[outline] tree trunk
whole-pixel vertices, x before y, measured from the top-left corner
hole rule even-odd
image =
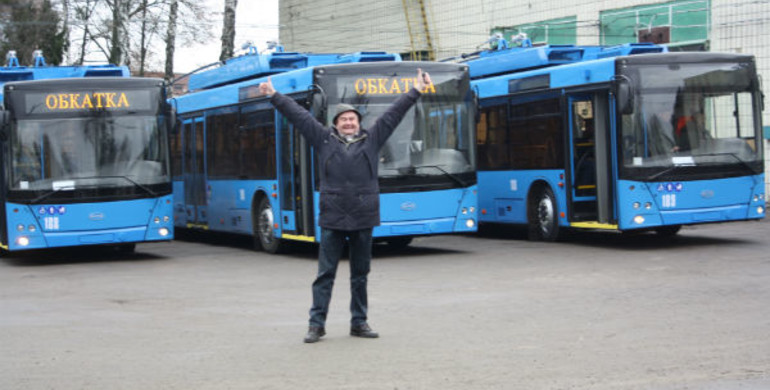
[[[225,4],[222,37],[222,45],[220,57],[220,61],[223,61],[233,56],[234,52],[235,23],[236,15],[237,0],[225,0]]]
[[[170,9],[167,29],[166,44],[165,78],[167,82],[169,82],[174,79],[174,58],[177,24],[178,4],[178,0],[170,0]]]
[[[138,73],[140,77],[144,77],[144,74],[147,52],[146,42],[147,38],[147,12],[148,0],[142,0],[142,15],[141,32],[140,46],[139,51],[140,49],[139,69]]]
[[[98,1],[89,0],[85,0],[82,4],[78,5],[77,3],[73,4],[75,18],[76,22],[83,25],[83,33],[80,46],[80,53],[79,58],[76,63],[79,65],[83,65],[86,55],[88,46],[91,41],[90,31],[89,27],[92,22],[91,18]]]
[[[111,48],[109,62],[118,65],[130,66],[130,47],[128,29],[130,0],[114,0],[112,12],[113,16],[112,25]]]
[[[131,0],[122,0],[121,3],[120,11],[122,15],[121,18],[121,32],[120,36],[121,42],[121,52],[123,53],[122,58],[123,62],[118,65],[131,66],[129,25],[130,19],[130,10]]]
[[[62,0],[63,26],[64,35],[65,42],[70,42],[70,13],[69,0]],[[68,44],[68,49],[64,55],[63,62],[67,64],[71,64],[71,50]]]

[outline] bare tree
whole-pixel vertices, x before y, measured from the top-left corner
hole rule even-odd
[[[78,43],[74,48],[76,61],[81,64],[88,60],[106,60],[112,63],[130,65],[133,73],[142,75],[149,69],[163,69],[165,65],[167,77],[173,77],[173,58],[176,44],[186,45],[207,42],[212,36],[210,29],[201,27],[210,24],[210,10],[199,0],[60,0],[69,2],[69,11],[72,17],[73,36],[77,36]],[[164,39],[156,39],[161,35]]]
[[[167,25],[166,44],[165,52],[166,56],[165,63],[165,73],[164,77],[167,82],[170,82],[174,77],[174,73],[173,69],[174,65],[174,58],[177,29],[178,1],[176,0],[170,0],[169,11],[169,16]]]
[[[225,0],[223,27],[222,35],[221,39],[222,43],[220,58],[219,58],[221,62],[233,56],[234,52],[235,25],[236,15],[237,0]]]
[[[73,14],[73,26],[79,26],[82,30],[82,36],[80,40],[78,60],[75,63],[82,65],[88,52],[87,48],[92,39],[90,28],[95,11],[101,0],[80,0],[73,3],[71,8],[69,8]]]
[[[130,65],[130,39],[128,31],[128,26],[130,19],[130,0],[106,0],[111,7],[112,13],[112,17],[109,58],[109,62],[118,65]]]
[[[61,0],[62,4],[62,13],[64,37],[65,42],[70,43],[70,10],[69,12],[70,4],[70,0]],[[68,64],[71,62],[70,51],[68,50],[64,55],[64,62]]]
[[[138,61],[138,74],[143,77],[149,65],[156,56],[156,52],[151,45],[155,37],[159,35],[163,28],[164,23],[166,23],[165,10],[165,1],[140,0],[138,9],[132,13],[132,22],[136,15],[141,15],[138,21],[138,29],[135,25],[132,31],[137,31],[140,37],[140,46],[130,54]]]

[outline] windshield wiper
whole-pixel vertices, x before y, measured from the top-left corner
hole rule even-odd
[[[415,168],[413,169],[422,168],[434,168],[438,170],[448,177],[452,179],[462,187],[467,187],[468,185],[461,179],[457,176],[449,172],[442,168],[438,165],[414,165],[416,166],[411,166],[408,168]]]
[[[674,170],[679,167],[681,166],[677,165],[673,165],[661,171],[651,175],[645,178],[645,181],[652,181],[663,175],[668,173]]]
[[[722,152],[718,153],[709,153],[699,154],[693,157],[708,156],[717,156],[728,155],[732,157],[736,160],[738,161],[738,163],[748,170],[753,173],[757,172],[745,161],[740,158],[735,154],[730,152]]]
[[[127,176],[123,175],[117,175],[113,176],[99,176],[87,177],[88,179],[95,178],[120,178],[124,179],[132,184],[137,187],[143,190],[149,194],[154,197],[157,197],[157,193],[148,187],[133,180]]]
[[[733,153],[729,152],[723,152],[719,153],[707,153],[694,155],[691,157],[716,156],[728,155],[737,160],[739,164],[752,173],[756,173],[756,171],[745,161],[741,159]],[[659,177],[672,171],[679,167],[692,166],[692,165],[675,165],[668,167],[665,169],[649,176],[644,180],[648,181],[652,181]]]
[[[51,191],[45,193],[35,198],[30,201],[30,204],[38,204],[52,195],[65,189],[66,188],[58,188],[60,189],[55,189]]]
[[[97,176],[77,177],[70,180],[88,179],[117,178],[124,179],[129,182],[136,187],[141,189],[153,197],[157,197],[157,193],[148,187],[137,182],[126,176],[114,175],[116,176]],[[72,187],[66,187],[60,188],[45,193],[30,201],[30,204],[35,204],[39,203],[48,198],[52,195],[63,190],[72,190]],[[76,187],[83,188],[96,188],[100,186],[96,184],[95,184],[85,186],[81,185]]]

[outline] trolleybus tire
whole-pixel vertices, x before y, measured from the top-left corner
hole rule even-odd
[[[530,240],[537,241],[554,241],[558,239],[559,235],[559,226],[557,217],[558,213],[555,197],[552,190],[546,186],[536,192],[529,204],[528,221],[528,235]]]
[[[656,233],[657,234],[663,237],[672,237],[676,235],[680,230],[682,226],[683,225],[669,225],[667,226],[661,226],[654,229]]]
[[[412,237],[393,237],[385,239],[385,243],[391,248],[396,249],[403,249],[410,245],[413,239]]]
[[[256,213],[255,233],[254,237],[255,241],[255,249],[259,245],[265,252],[273,254],[280,253],[284,245],[281,239],[276,237],[273,233],[274,215],[273,210],[268,198],[265,197],[260,200],[257,215]]]

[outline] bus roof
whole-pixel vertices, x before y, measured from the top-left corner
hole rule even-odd
[[[284,94],[289,94],[308,90],[313,83],[314,71],[319,68],[323,68],[329,71],[346,68],[353,66],[359,68],[377,67],[376,61],[346,61],[321,64],[275,74],[265,74],[244,80],[240,80],[208,89],[193,91],[184,95],[173,97],[172,100],[178,113],[187,113],[231,105],[253,98],[251,94],[255,93],[260,83],[266,81],[269,75],[275,89]],[[467,65],[463,64],[432,62],[412,62],[400,61],[400,56],[398,61],[382,61],[379,66],[390,66],[388,63],[398,66],[411,66],[415,68],[419,67],[429,72],[442,70],[463,71],[467,70]]]
[[[326,64],[364,62],[395,61],[401,61],[401,55],[376,51],[378,52],[360,52],[348,54],[328,53],[321,53],[275,52],[263,55],[253,52],[229,59],[216,68],[191,75],[188,84],[189,91],[194,91],[213,88],[238,82],[284,72]]]
[[[124,66],[108,65],[83,65],[81,66],[8,66],[0,67],[0,101],[2,101],[2,91],[5,83],[16,81],[44,80],[50,79],[73,78],[106,77],[130,77],[130,73],[128,67]]]
[[[531,47],[515,47],[501,50],[487,51],[480,52],[476,57],[469,58],[462,62],[470,66],[470,75],[472,79],[476,79],[517,72],[578,62],[594,60],[605,58],[643,54],[668,52],[667,47],[648,43],[630,43],[621,45],[609,46],[548,45]]]
[[[101,77],[97,79],[92,78],[77,81],[77,88],[91,88],[103,86],[116,87],[154,87],[163,86],[164,80],[157,78],[123,77]],[[8,87],[12,86],[18,89],[53,90],[63,87],[71,87],[73,80],[70,78],[54,79],[35,80],[17,81],[6,83]]]
[[[726,53],[702,52],[665,52],[657,54],[645,54],[617,56],[610,56],[545,67],[509,72],[473,80],[481,98],[495,97],[528,90],[558,88],[598,83],[611,81],[616,75],[616,61],[621,61],[628,65],[683,63],[741,62],[753,62],[753,55]]]

